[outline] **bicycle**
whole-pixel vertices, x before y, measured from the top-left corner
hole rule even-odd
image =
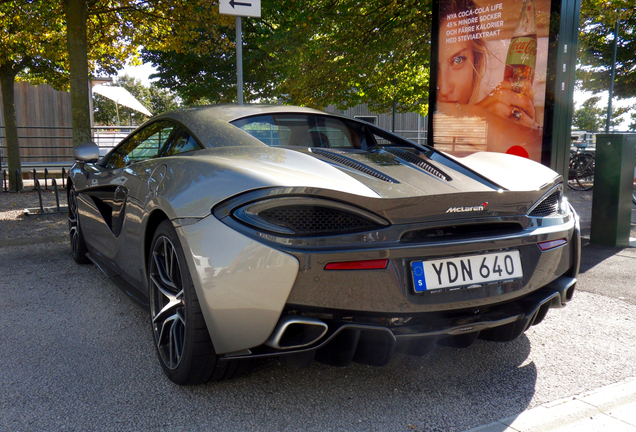
[[[595,154],[590,151],[586,151],[587,143],[583,142],[584,143],[574,143],[574,148],[571,148],[570,152],[568,182],[568,187],[574,190],[586,191],[592,189],[594,181],[595,159]],[[636,199],[636,195],[632,198]]]

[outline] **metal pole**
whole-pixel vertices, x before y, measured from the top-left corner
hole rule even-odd
[[[394,95],[392,103],[392,127],[391,131],[394,132],[395,132],[395,109],[396,99],[395,95]],[[396,80],[395,79],[392,81],[393,87],[392,89],[395,94],[396,89],[395,88],[396,84]]]
[[[614,34],[613,49],[612,65],[611,72],[611,78],[608,99],[608,106],[606,122],[606,133],[610,133],[610,126],[612,111],[612,103],[614,86],[615,76],[615,68],[617,56],[617,44],[619,32],[620,17],[620,13],[618,13],[616,22],[616,26]]]
[[[391,131],[394,132],[395,132],[395,97],[392,102],[392,127]]]
[[[37,190],[39,199],[39,204],[40,214],[43,214],[44,212],[43,205],[42,194],[40,184],[38,179],[36,177],[35,182],[35,186]]]
[[[237,67],[237,102],[239,105],[243,105],[243,81],[242,48],[242,38],[241,19],[240,15],[235,17],[236,25],[236,45]]]

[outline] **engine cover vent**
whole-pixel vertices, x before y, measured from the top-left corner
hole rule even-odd
[[[443,180],[447,181],[451,181],[453,179],[451,177],[432,164],[426,160],[405,150],[390,148],[384,148],[384,150],[398,157],[423,169],[429,173]]]
[[[341,154],[337,154],[331,151],[313,148],[309,150],[313,153],[337,163],[344,165],[348,167],[364,173],[368,175],[390,183],[399,183],[398,181],[368,166],[354,160]]]

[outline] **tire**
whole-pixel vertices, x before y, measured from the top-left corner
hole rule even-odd
[[[568,186],[573,189],[576,190],[584,191],[592,189],[594,180],[595,160],[594,156],[586,153],[576,154],[570,161],[569,168],[569,175]]]
[[[71,251],[74,261],[79,264],[89,264],[90,261],[86,254],[88,252],[80,226],[78,206],[77,203],[77,193],[73,185],[69,183],[69,188],[67,196],[68,212],[68,216],[69,238],[71,246]]]
[[[158,227],[154,235],[148,259],[149,296],[152,334],[158,357],[164,372],[171,381],[180,385],[192,385],[201,384],[211,381],[219,381],[236,377],[244,371],[245,361],[220,361],[214,350],[187,265],[183,251],[174,228],[169,220],[164,220]]]

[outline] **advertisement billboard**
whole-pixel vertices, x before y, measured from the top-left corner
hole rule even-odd
[[[431,78],[433,102],[432,146],[460,157],[478,151],[502,152],[525,157],[541,162],[542,158],[549,42],[550,0],[439,0],[435,23],[437,40],[433,50],[433,62],[437,67]]]

